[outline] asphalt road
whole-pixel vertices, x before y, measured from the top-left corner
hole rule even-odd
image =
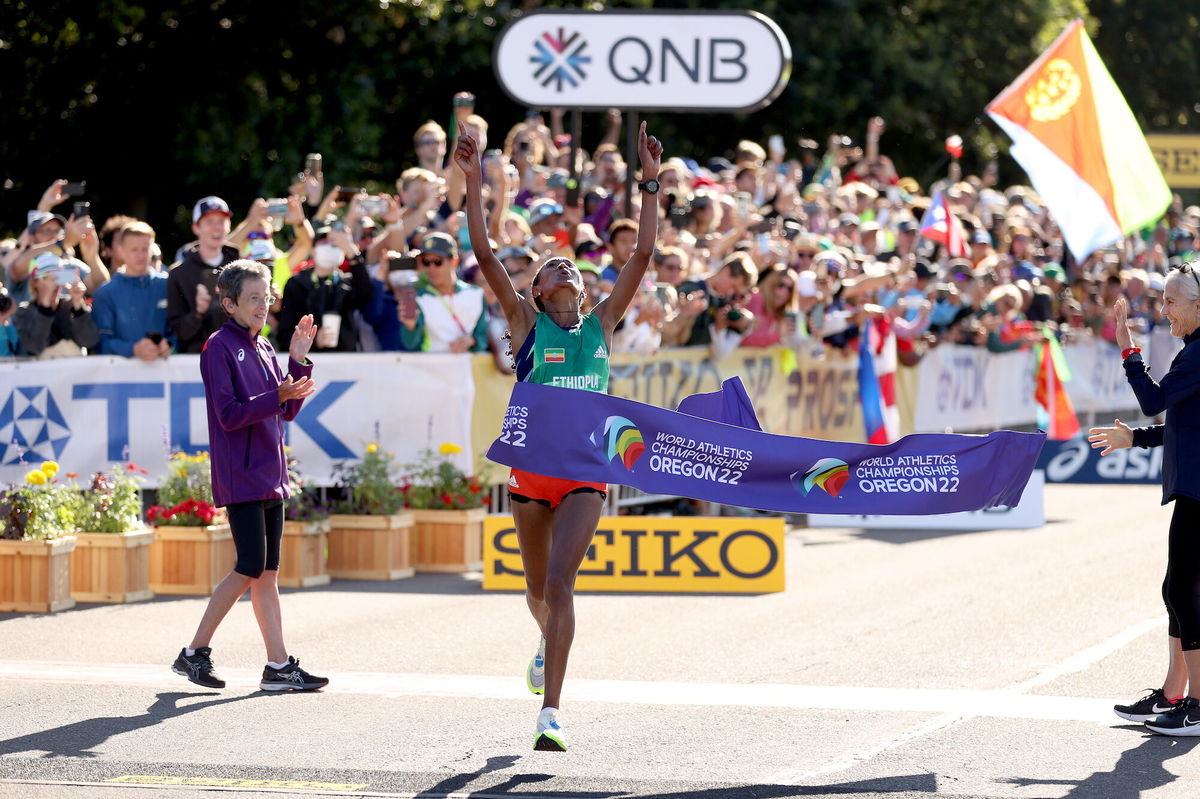
[[[470,577],[427,575],[392,583],[337,582],[326,588],[285,592],[283,604],[289,648],[310,670],[333,678],[325,693],[276,696],[255,691],[264,653],[248,601],[239,602],[217,636],[214,658],[231,685],[222,692],[205,691],[170,673],[168,666],[203,612],[203,598],[166,598],[125,606],[86,605],[52,616],[0,615],[0,797],[301,796],[701,797],[874,796],[903,797],[1193,797],[1200,793],[1200,756],[1190,753],[1196,740],[1156,737],[1111,715],[1111,705],[1161,681],[1166,656],[1165,619],[1159,596],[1169,515],[1154,487],[1048,486],[1046,526],[1037,530],[951,533],[794,529],[786,546],[787,592],[762,596],[583,595],[577,599],[577,635],[563,704],[572,750],[565,754],[531,751],[538,700],[524,691],[523,671],[537,639],[520,594],[484,594]]]

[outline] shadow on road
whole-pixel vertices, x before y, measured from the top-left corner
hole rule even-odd
[[[1137,799],[1147,792],[1174,782],[1178,777],[1164,767],[1165,761],[1188,754],[1200,743],[1197,738],[1174,738],[1147,733],[1139,745],[1124,752],[1111,770],[1096,772],[1081,780],[1051,780],[1031,778],[1015,778],[1004,781],[1018,786],[1047,785],[1074,786],[1064,796],[1073,799]]]
[[[143,715],[92,718],[5,740],[0,740],[0,755],[28,752],[46,752],[42,757],[69,757],[92,758],[101,754],[91,750],[100,746],[113,736],[153,726],[170,719],[199,710],[265,695],[256,693],[182,705],[177,704],[184,699],[219,695],[212,693],[162,692]]]
[[[476,795],[510,797],[514,799],[553,799],[557,797],[570,797],[574,799],[696,799],[773,799],[787,797],[846,795],[870,793],[937,793],[937,783],[935,774],[924,774],[881,778],[845,783],[795,786],[787,785],[728,785],[717,788],[644,793],[626,790],[606,791],[557,790],[553,789],[520,790],[521,786],[553,779],[549,774],[513,774],[505,781],[494,786],[482,787],[466,792],[464,787],[484,774],[508,767],[512,763],[492,765],[497,761],[517,761],[517,756],[491,757],[480,771],[447,778],[417,795],[417,799],[421,797],[441,797],[455,790],[468,797]]]

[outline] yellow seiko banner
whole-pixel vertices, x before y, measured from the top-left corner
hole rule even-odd
[[[1200,134],[1147,134],[1146,140],[1162,172],[1167,184],[1172,188],[1200,188]]]
[[[784,522],[782,518],[635,517],[637,516],[603,517],[578,574],[576,589],[582,591],[676,592],[685,593],[767,593],[784,591]],[[515,528],[511,516],[488,516],[484,526],[484,561],[482,587],[486,590],[525,590],[525,580]]]

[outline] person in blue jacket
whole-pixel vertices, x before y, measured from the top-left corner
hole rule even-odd
[[[261,333],[273,302],[270,269],[254,261],[236,260],[221,269],[215,289],[228,321],[208,338],[199,357],[206,399],[214,504],[225,507],[237,553],[237,564],[215,589],[190,645],[181,650],[172,670],[205,687],[222,688],[226,684],[214,671],[210,644],[217,627],[241,595],[249,588],[254,612],[266,645],[268,661],[259,687],[266,691],[313,690],[324,687],[329,681],[302,670],[297,659],[289,655],[284,643],[277,581],[283,525],[283,501],[289,497],[283,423],[296,417],[304,399],[315,391],[308,355],[317,331],[311,314],[301,317],[290,339],[288,375],[284,376],[271,343]]]
[[[171,354],[173,339],[166,322],[167,296],[167,273],[151,269],[151,247],[155,238],[154,230],[147,223],[136,221],[123,228],[114,239],[114,249],[119,260],[114,266],[124,266],[123,272],[114,270],[111,280],[98,288],[93,299],[92,314],[100,336],[98,353],[153,361]]]
[[[1163,297],[1163,313],[1170,322],[1172,335],[1182,338],[1184,345],[1161,380],[1155,383],[1134,343],[1128,320],[1128,304],[1123,296],[1114,305],[1117,337],[1127,378],[1143,413],[1150,418],[1165,413],[1164,423],[1133,429],[1116,419],[1112,427],[1091,428],[1089,437],[1092,447],[1102,449],[1101,456],[1121,448],[1163,446],[1162,474],[1163,486],[1162,504],[1175,501],[1168,537],[1168,563],[1162,591],[1168,614],[1169,664],[1164,684],[1131,704],[1115,706],[1114,711],[1121,718],[1142,723],[1154,733],[1177,736],[1200,736],[1200,282],[1199,261],[1169,273]]]

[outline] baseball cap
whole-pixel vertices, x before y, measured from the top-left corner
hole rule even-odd
[[[796,285],[799,296],[804,297],[813,297],[819,294],[816,282],[817,278],[815,272],[806,270],[799,273],[796,281]]]
[[[907,217],[898,221],[897,226],[897,231],[903,233],[916,232],[919,228],[919,226],[915,219]]]
[[[193,223],[197,222],[204,216],[210,213],[221,213],[228,217],[232,215],[226,202],[222,199],[216,196],[208,196],[200,200],[195,204],[192,214]]]
[[[61,267],[63,263],[63,259],[55,253],[47,252],[43,252],[33,259],[30,271],[30,278],[33,279],[56,273]]]
[[[525,258],[531,261],[536,259],[537,255],[535,251],[528,247],[510,245],[501,249],[496,253],[496,257],[501,261],[513,258]]]
[[[534,201],[529,207],[529,223],[532,225],[552,216],[563,214],[563,207],[558,203],[549,199],[543,198]]]
[[[570,177],[569,173],[566,169],[556,168],[549,171],[546,184],[548,188],[555,189],[564,189],[569,187]]]
[[[1041,270],[1025,262],[1021,262],[1012,268],[1012,276],[1016,279],[1032,280],[1034,278],[1040,278],[1043,274]]]
[[[913,268],[914,275],[918,279],[926,279],[934,277],[936,273],[929,262],[924,259],[917,259]]]
[[[246,251],[245,258],[254,261],[273,261],[276,257],[276,250],[274,245],[271,241],[263,239],[255,239],[250,241],[249,246]]]
[[[457,253],[457,245],[453,238],[445,233],[439,232],[435,232],[426,235],[422,240],[418,249],[420,253],[431,253],[451,258],[456,257]]]
[[[29,214],[27,227],[29,233],[35,232],[43,225],[51,221],[58,221],[65,230],[66,220],[63,216],[46,211],[36,211]]]
[[[1043,265],[1042,269],[1043,275],[1047,278],[1061,282],[1065,282],[1065,272],[1062,266],[1054,262],[1050,262]]]
[[[843,213],[837,218],[840,226],[857,226],[861,223],[858,215],[851,213]]]
[[[971,240],[972,243],[978,243],[991,245],[992,243],[991,238],[987,231],[982,229],[976,229],[972,235]]]

